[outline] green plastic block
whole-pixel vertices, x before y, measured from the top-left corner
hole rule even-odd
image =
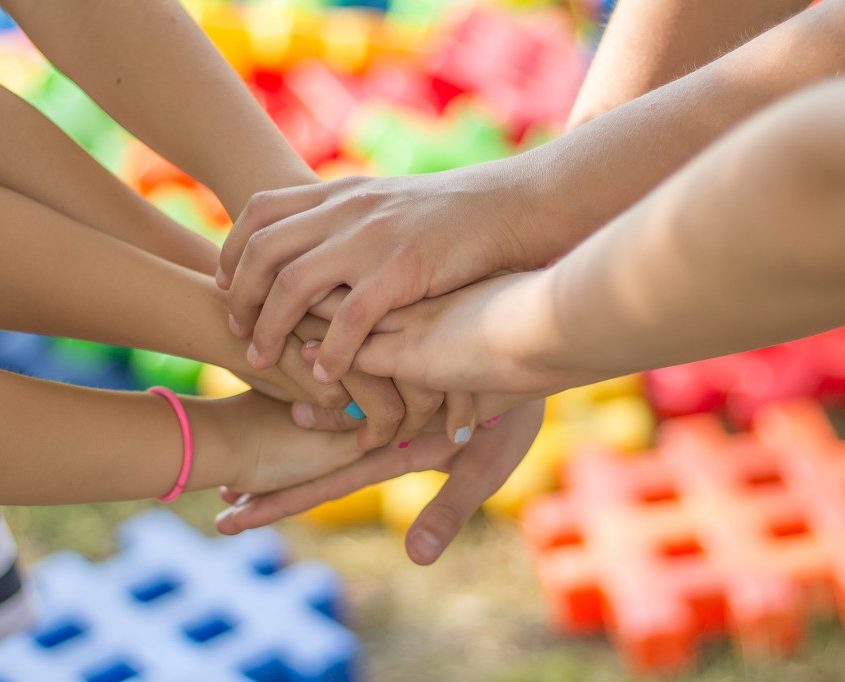
[[[192,360],[141,349],[133,349],[130,354],[129,365],[132,372],[138,383],[146,388],[156,385],[163,385],[178,393],[189,394],[195,394],[199,374],[202,367],[202,363]]]

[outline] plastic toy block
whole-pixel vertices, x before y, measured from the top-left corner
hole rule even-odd
[[[250,386],[227,370],[213,365],[204,365],[199,372],[197,383],[197,391],[200,395],[213,398],[227,398],[245,392]]]
[[[42,618],[33,632],[0,642],[0,676],[9,682],[120,682],[137,679],[153,682],[188,682],[201,679],[216,682],[344,682],[355,679],[358,650],[355,636],[338,622],[340,587],[338,576],[325,565],[311,562],[289,564],[286,547],[276,533],[268,529],[231,539],[209,540],[168,512],[152,511],[130,520],[121,530],[122,553],[107,561],[95,565],[72,553],[58,553],[36,565],[33,575],[42,601]]]
[[[0,31],[8,31],[16,28],[16,25],[14,21],[10,16],[1,10],[0,11]]]
[[[480,8],[472,11],[448,33],[440,50],[435,51],[430,68],[434,78],[434,87],[444,102],[462,92],[475,93],[499,115],[515,139],[520,138],[531,124],[538,121],[565,121],[586,69],[586,60],[575,48],[573,27],[565,14],[555,11],[534,12],[528,19],[519,20],[508,12],[491,8]]]
[[[381,487],[374,485],[361,489],[339,499],[324,503],[319,506],[304,513],[304,518],[320,526],[337,527],[346,527],[379,522],[381,513]]]
[[[841,542],[845,526],[845,443],[837,439],[821,407],[809,400],[769,405],[758,413],[753,433],[727,434],[715,415],[703,414],[667,421],[660,430],[657,449],[642,458],[621,458],[606,450],[588,450],[569,463],[563,491],[534,501],[523,512],[523,534],[537,557],[540,579],[549,600],[555,624],[565,634],[607,631],[631,666],[641,672],[670,672],[692,665],[701,638],[729,633],[748,654],[789,654],[799,644],[808,614],[815,609],[831,610],[838,596],[840,613],[845,618],[845,554]]]
[[[129,366],[139,385],[144,388],[156,385],[164,385],[179,393],[196,393],[198,378],[203,365],[193,360],[140,349],[133,349],[130,355]]]
[[[381,509],[382,519],[387,526],[400,532],[405,532],[411,525],[426,505],[433,499],[444,483],[447,475],[437,471],[424,471],[407,474],[398,478],[381,483],[382,505]]]
[[[736,425],[747,426],[758,409],[772,402],[799,397],[814,397],[829,401],[843,401],[845,393],[845,328],[789,343],[744,353],[715,358],[701,362],[660,369],[647,373],[648,395],[658,414],[668,417],[722,409]]]

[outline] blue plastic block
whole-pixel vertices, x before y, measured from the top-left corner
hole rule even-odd
[[[386,12],[390,10],[390,0],[329,0],[328,5],[338,7],[351,7],[368,9]]]
[[[16,28],[16,25],[13,19],[6,13],[0,10],[0,31],[5,31],[10,30]]]
[[[36,369],[47,351],[49,344],[49,339],[45,336],[0,330],[0,368],[15,372],[31,375]]]
[[[97,565],[69,552],[55,554],[34,567],[32,573],[43,604],[41,620],[34,632],[0,642],[0,673],[4,682],[120,682],[137,680],[159,682],[352,682],[356,677],[359,649],[355,636],[329,614],[338,614],[341,585],[335,571],[317,562],[288,563],[288,551],[276,532],[264,528],[232,538],[208,539],[170,513],[155,510],[130,520],[120,530],[122,553]]]

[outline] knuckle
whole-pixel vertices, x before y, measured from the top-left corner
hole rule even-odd
[[[285,290],[289,290],[293,288],[299,276],[299,268],[293,264],[289,264],[280,270],[276,275],[274,283],[274,288]]]
[[[435,412],[439,409],[443,402],[443,395],[435,393],[427,394],[416,397],[408,404],[408,412],[413,411],[417,413],[430,414]]]
[[[316,397],[318,405],[324,408],[332,410],[341,410],[345,407],[347,400],[344,390],[338,386],[329,386],[321,389]]]
[[[357,210],[368,210],[374,207],[378,202],[380,198],[380,193],[367,189],[357,189],[350,192],[346,199],[345,203],[350,207]]]
[[[363,297],[348,297],[335,317],[340,317],[342,324],[351,327],[356,328],[362,325],[367,321],[368,315],[368,304]]]
[[[398,401],[396,402],[392,402],[382,408],[379,413],[380,421],[384,426],[384,428],[395,428],[404,418],[406,412],[405,405]]]
[[[262,257],[267,251],[266,247],[269,239],[269,231],[264,228],[253,233],[248,239],[244,248],[242,259],[243,262],[251,267],[253,267],[261,263],[263,259]]]

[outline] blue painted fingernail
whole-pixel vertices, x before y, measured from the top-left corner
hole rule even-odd
[[[361,409],[355,401],[349,403],[344,410],[345,414],[357,420],[362,420],[366,418],[365,413]]]

